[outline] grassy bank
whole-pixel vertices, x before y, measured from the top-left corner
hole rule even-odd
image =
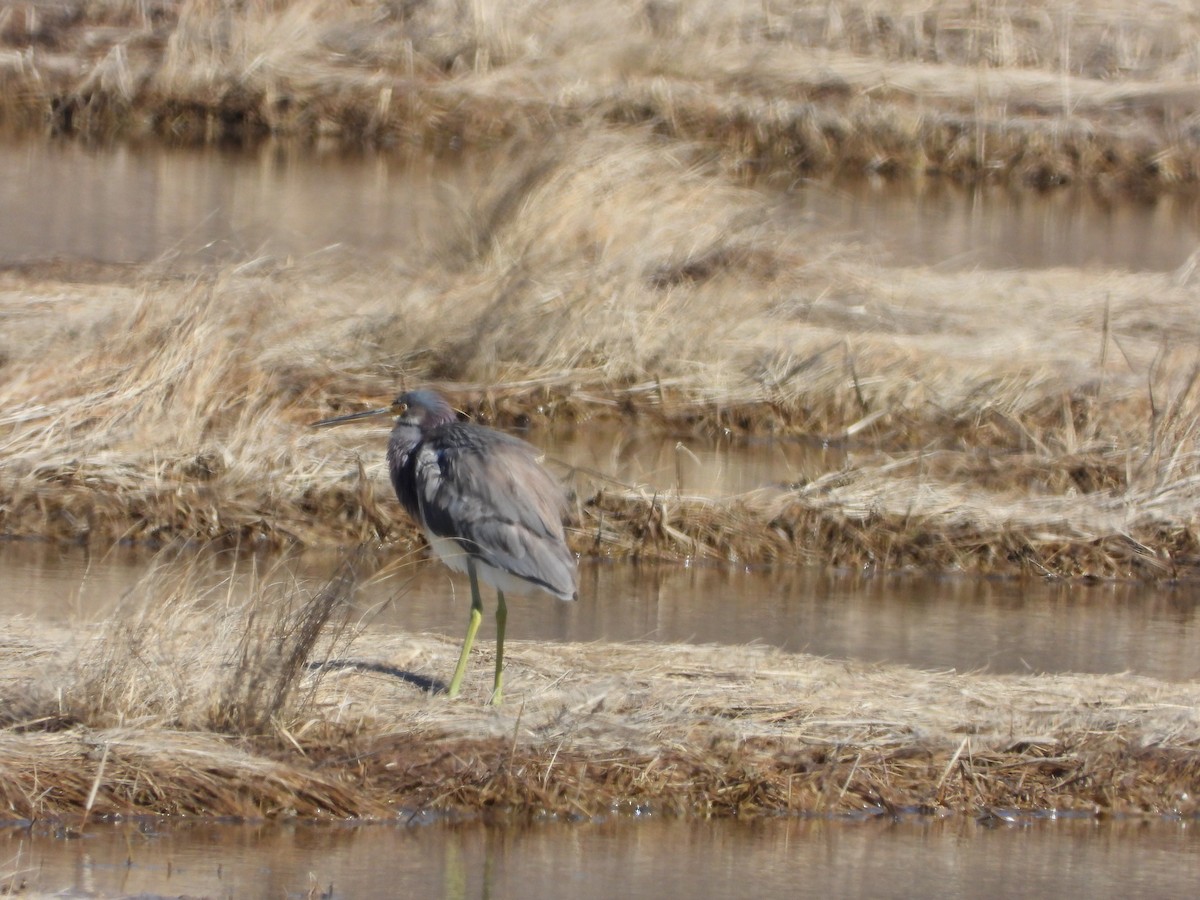
[[[998,808],[1112,814],[1195,814],[1197,687],[1128,676],[1004,676],[935,672],[821,659],[758,647],[511,644],[506,654],[508,702],[500,710],[487,706],[488,666],[479,659],[459,702],[431,692],[450,671],[457,647],[445,638],[360,629],[347,619],[343,602],[353,583],[348,577],[321,588],[288,583],[281,572],[266,572],[247,590],[159,579],[146,582],[108,622],[88,635],[8,620],[1,662],[0,801],[11,818],[149,813],[250,816],[389,817],[422,810],[524,818],[620,814],[640,809],[687,815],[940,812],[985,814]]]
[[[480,147],[520,135],[537,136],[604,123],[644,124],[672,140],[703,141],[741,172],[939,174],[965,180],[994,179],[1038,186],[1083,182],[1104,190],[1166,191],[1200,178],[1200,155],[1190,117],[1196,106],[1200,20],[1189,4],[1117,2],[988,4],[961,2],[676,2],[558,3],[351,2],[258,0],[234,6],[215,0],[133,3],[123,0],[17,0],[0,23],[0,126],[43,128],[95,138],[153,136],[184,142],[254,141],[268,135],[354,144]]]

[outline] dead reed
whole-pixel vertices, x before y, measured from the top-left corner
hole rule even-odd
[[[202,556],[164,568],[170,576],[153,569],[109,619],[101,637],[82,651],[79,670],[56,698],[60,717],[92,727],[165,726],[176,730],[224,733],[243,738],[287,728],[295,697],[311,658],[329,654],[344,639],[350,597],[363,559],[345,562],[328,583],[314,588],[298,584],[278,560],[259,573],[254,565],[240,575],[235,567],[219,577],[219,567]],[[236,566],[238,554],[230,554],[226,565]]]
[[[369,808],[332,780],[315,773],[298,773],[254,745],[276,746],[302,718],[323,675],[322,663],[347,644],[347,602],[364,559],[348,559],[328,583],[315,587],[297,584],[284,567],[273,563],[264,572],[238,562],[238,555],[189,555],[185,565],[164,558],[94,633],[53,634],[24,622],[11,629],[4,655],[0,765],[5,771],[7,810],[21,817],[35,817],[67,811],[89,815],[136,809],[168,814],[235,815],[356,815]],[[41,644],[48,636],[56,650]]]
[[[598,9],[588,3],[420,4],[302,0],[229,5],[208,0],[178,3],[61,2],[9,4],[0,26],[0,127],[45,127],[90,138],[151,135],[186,142],[253,141],[269,135],[382,146],[487,146],[508,138],[608,123],[645,124],[670,139],[707,142],[740,171],[817,175],[832,172],[937,173],[964,180],[999,179],[1039,187],[1082,181],[1104,190],[1161,191],[1197,182],[1200,160],[1189,122],[1195,103],[1197,20],[1193,10],[1178,3],[1093,2],[1041,5],[885,2],[691,3],[623,1]]]

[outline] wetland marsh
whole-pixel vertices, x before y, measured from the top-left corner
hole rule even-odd
[[[517,840],[516,824],[547,818],[817,816],[824,839],[855,815],[988,822],[1054,813],[1193,824],[1200,767],[1194,595],[1200,559],[1198,148],[1193,126],[1198,18],[1186,4],[650,3],[588,4],[146,3],[22,0],[0,19],[0,202],[0,561],[25,559],[28,546],[137,557],[137,569],[108,613],[86,618],[87,574],[54,607],[10,569],[0,661],[0,798],[19,827],[89,829],[112,817],[166,814],[258,820],[456,816],[483,820],[483,839]],[[453,704],[438,693],[466,607],[444,574],[445,607],[370,593],[421,569],[422,539],[399,512],[384,472],[381,429],[312,432],[307,424],[430,382],[469,416],[529,435],[570,490],[569,539],[588,577],[579,607],[514,606],[508,703],[488,710],[481,677]],[[1174,838],[1159,874],[1195,854]],[[1122,825],[1107,849],[1140,846]]]

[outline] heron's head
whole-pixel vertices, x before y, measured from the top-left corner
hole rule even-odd
[[[390,405],[322,420],[314,423],[312,427],[326,427],[368,418],[388,416],[394,418],[396,424],[413,425],[423,430],[456,420],[455,410],[441,396],[432,390],[423,389],[401,393]]]
[[[390,408],[398,423],[410,424],[426,429],[442,424],[455,421],[456,415],[454,410],[447,401],[434,391],[426,389],[421,389],[400,394],[393,402]]]

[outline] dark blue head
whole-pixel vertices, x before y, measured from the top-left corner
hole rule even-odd
[[[455,411],[446,400],[433,390],[421,389],[400,394],[393,402],[391,408],[398,424],[415,425],[423,431],[457,420]]]

